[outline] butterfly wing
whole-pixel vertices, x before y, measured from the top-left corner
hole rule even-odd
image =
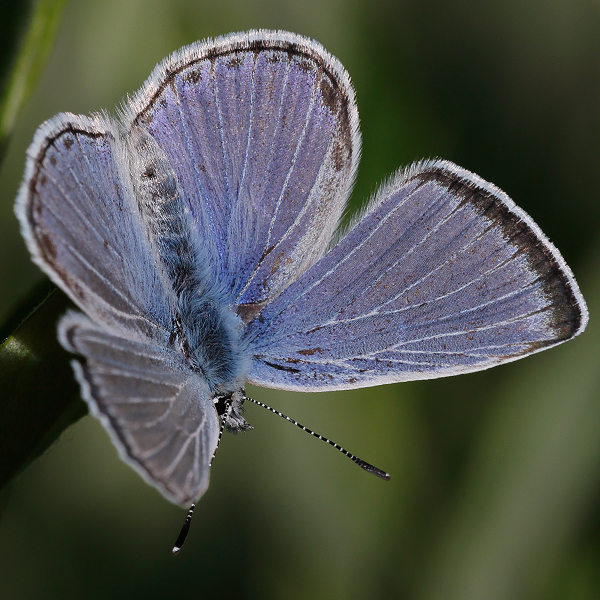
[[[401,381],[432,378],[481,370],[563,342],[584,330],[588,311],[575,281],[563,258],[530,218],[498,188],[446,161],[418,163],[382,189],[364,216],[334,248],[282,294],[261,311],[261,319],[249,324],[248,340],[256,357],[248,380],[261,386],[302,390],[345,389]]]
[[[127,163],[117,126],[104,117],[96,116],[91,118],[62,113],[40,127],[29,150],[25,176],[17,201],[16,210],[24,237],[34,260],[71,299],[95,321],[142,339],[168,340],[172,325],[170,298],[149,245],[128,178],[123,166]]]
[[[125,127],[142,128],[153,137],[171,163],[181,188],[185,189],[201,243],[210,251],[221,268],[218,278],[225,283],[243,319],[250,320],[262,307],[324,254],[339,220],[351,188],[360,151],[357,110],[349,78],[342,65],[315,42],[290,33],[255,31],[188,46],[161,63],[126,108]]]
[[[130,340],[110,334],[80,313],[70,312],[59,323],[59,336],[63,347],[86,358],[84,363],[73,361],[75,372],[90,411],[100,420],[108,431],[122,458],[168,498],[179,505],[186,506],[198,499],[208,487],[210,462],[216,448],[218,435],[218,421],[209,390],[204,380],[191,371],[181,355],[154,344]]]
[[[26,174],[16,208],[26,242],[36,262],[73,300],[90,317],[70,312],[59,324],[59,338],[66,349],[85,357],[85,362],[73,364],[85,401],[107,430],[124,459],[172,501],[184,505],[199,498],[208,485],[208,466],[216,445],[218,421],[206,380],[192,370],[179,349],[173,309],[175,302],[173,290],[150,238],[132,188],[129,158],[117,126],[101,116],[87,118],[64,113],[40,128],[30,149]]]

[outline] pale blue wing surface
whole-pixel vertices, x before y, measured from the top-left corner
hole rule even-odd
[[[191,370],[182,356],[161,346],[126,339],[109,334],[80,313],[70,312],[59,323],[59,336],[62,344],[70,351],[86,358],[85,363],[72,362],[85,399],[91,411],[104,425],[118,449],[122,458],[173,502],[185,506],[197,500],[208,487],[210,462],[216,448],[218,435],[218,419],[208,387],[203,379]]]
[[[130,101],[125,118],[126,127],[142,127],[152,136],[170,161],[182,191],[186,193],[200,242],[221,270],[217,277],[223,282],[245,321],[250,319],[268,300],[276,296],[324,253],[341,215],[352,184],[360,150],[357,112],[350,80],[342,65],[315,42],[286,32],[257,32],[232,35],[182,49],[159,65],[140,92]]]
[[[86,117],[62,113],[40,127],[29,150],[25,177],[17,202],[16,210],[26,242],[35,261],[72,300],[94,320],[129,335],[166,342],[172,329],[170,299],[149,244],[126,171],[127,162],[117,127],[102,116]]]
[[[446,161],[418,163],[382,190],[360,221],[331,251],[262,311],[260,317],[249,325],[247,337],[255,357],[249,380],[258,385],[288,389],[309,390],[341,389],[444,376],[484,369],[566,341],[584,329],[587,322],[587,308],[566,263],[533,221],[498,188]]]

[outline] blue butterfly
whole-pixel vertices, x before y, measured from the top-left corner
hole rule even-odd
[[[554,346],[584,331],[588,318],[585,302],[565,261],[528,215],[497,187],[445,160],[421,161],[394,174],[344,232],[338,227],[353,185],[360,154],[358,114],[351,81],[340,62],[315,41],[287,32],[253,31],[192,44],[159,63],[140,91],[126,101],[119,116],[60,114],[39,127],[28,153],[26,172],[15,208],[32,258],[83,312],[70,311],[59,321],[58,334],[63,347],[83,358],[72,363],[84,399],[110,435],[122,458],[173,502],[184,506],[196,501],[209,486],[209,469],[223,426],[238,431],[249,427],[241,413],[245,384],[300,391],[340,390],[478,371]]]

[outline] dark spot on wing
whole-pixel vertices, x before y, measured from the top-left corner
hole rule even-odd
[[[314,69],[314,63],[313,63],[306,59],[301,59],[296,62],[296,63],[299,69],[305,73],[309,73],[313,71]]]
[[[49,263],[54,263],[57,255],[57,250],[54,242],[51,237],[46,231],[40,228],[35,231],[41,253],[43,254],[45,260]]]
[[[145,125],[149,125],[152,123],[154,116],[150,111],[147,111],[136,119],[137,124],[140,125],[144,124]]]
[[[242,63],[243,62],[241,57],[239,56],[233,56],[227,61],[226,66],[229,68],[234,68],[239,67]]]
[[[85,306],[86,298],[85,293],[81,287],[76,279],[71,277],[70,274],[60,267],[54,262],[53,268],[57,274],[63,281],[67,289],[70,290],[73,295],[75,300],[79,300]]]
[[[340,111],[338,115],[338,119],[340,123],[341,134],[339,138],[347,154],[347,160],[350,160],[352,156],[353,148],[352,132],[350,126],[350,118],[348,112],[348,108],[347,99],[344,99],[341,105]]]
[[[292,373],[300,373],[301,371],[292,367],[285,366],[281,365],[279,365],[266,361],[264,361],[266,365],[267,365],[275,369]]]
[[[78,299],[83,303],[85,303],[86,299],[85,293],[79,284],[76,279],[72,278],[67,272],[62,270],[57,269],[55,264],[55,269],[58,273],[63,279],[67,288],[71,290],[74,296]]]
[[[334,114],[337,114],[339,107],[339,96],[337,88],[327,76],[323,76],[320,86],[320,90],[324,105]]]
[[[72,138],[70,137],[66,137],[64,141],[64,145],[66,149],[70,149],[72,146],[74,142]]]
[[[52,156],[49,157],[50,162],[53,166],[56,165],[56,157],[52,155]]]
[[[265,259],[272,251],[275,247],[275,245],[272,245],[266,249],[261,256],[258,261],[256,265],[256,267],[257,267],[262,264],[262,263]]]
[[[314,348],[303,350],[299,350],[298,353],[307,356],[311,356],[317,353],[321,354],[322,353],[322,349],[317,347],[318,348]]]
[[[188,83],[197,84],[202,78],[201,70],[199,69],[191,69],[183,78],[184,83]]]
[[[33,230],[38,223],[41,219],[42,213],[42,206],[38,198],[33,198],[31,203],[28,207],[27,216],[28,221]]]
[[[323,328],[323,326],[319,325],[311,329],[306,332],[307,334],[311,334]]]
[[[342,170],[346,163],[346,153],[340,141],[336,141],[333,147],[332,152],[332,158],[334,167],[338,172]]]
[[[268,53],[266,57],[266,61],[269,63],[275,64],[281,62],[284,58],[285,55],[279,52],[275,52],[271,53]]]
[[[285,253],[280,253],[275,259],[272,264],[270,270],[272,275],[274,275],[278,270],[282,262],[285,257]]]
[[[237,315],[241,318],[244,323],[247,323],[255,319],[259,314],[266,303],[266,301],[262,302],[241,304],[236,307],[236,311]]]

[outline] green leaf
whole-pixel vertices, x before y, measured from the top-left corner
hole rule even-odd
[[[36,305],[33,311],[4,341],[0,349],[0,379],[3,391],[0,408],[0,490],[13,477],[50,446],[66,427],[77,420],[88,411],[80,396],[69,362],[69,356],[59,345],[56,334],[56,324],[58,319],[72,304],[64,294],[46,282],[38,286],[10,320],[13,324],[23,316],[24,307]]]
[[[0,46],[0,58],[2,82],[2,90],[0,94],[0,156],[2,155],[7,139],[11,132],[19,113],[28,99],[40,76],[51,51],[60,20],[67,0],[38,0],[34,2],[17,1],[12,3],[5,2],[2,8],[2,23],[1,36],[3,40]]]

